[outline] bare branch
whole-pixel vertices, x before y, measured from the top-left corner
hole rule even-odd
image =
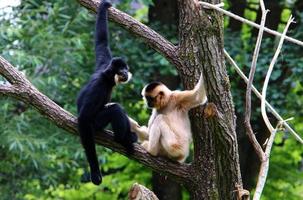
[[[16,93],[15,89],[12,85],[4,84],[0,84],[0,96],[2,96],[6,95],[11,96],[11,95]]]
[[[294,20],[291,15],[290,17],[285,28],[281,37],[280,40],[279,44],[277,48],[274,56],[271,62],[265,79],[262,91],[261,106],[261,112],[265,123],[267,127],[271,133],[275,130],[274,129],[269,120],[266,113],[265,105],[266,93],[268,84],[272,71],[277,59],[282,47],[287,31],[290,25]]]
[[[262,13],[261,24],[259,31],[255,48],[254,52],[250,71],[249,76],[249,80],[247,86],[246,93],[246,97],[245,118],[245,122],[246,132],[258,156],[260,161],[264,160],[264,153],[261,147],[256,138],[250,123],[251,113],[251,90],[257,63],[259,53],[262,40],[263,34],[266,18],[266,16],[268,12],[265,8],[263,0],[260,0],[260,4],[262,9]]]
[[[288,124],[273,107],[266,101],[265,102],[265,103],[268,108],[276,118],[277,119],[282,122],[283,125],[296,139],[298,141],[302,144],[303,144],[303,140],[299,135],[299,134],[294,131]],[[224,54],[227,59],[231,65],[235,68],[236,71],[245,82],[246,83],[248,83],[248,79],[236,63],[231,57],[226,50],[224,50]],[[261,93],[252,85],[252,90],[260,100],[262,97]]]
[[[178,55],[178,48],[168,41],[163,37],[159,34],[147,26],[138,21],[125,13],[113,7],[109,8],[109,18],[113,21],[118,24],[123,28],[129,31],[143,40],[147,44],[161,54],[170,62],[176,66],[177,68],[181,68],[181,64]],[[99,1],[93,0],[77,0],[81,5],[92,11],[96,13],[97,8],[99,5]]]
[[[260,29],[260,25],[255,23],[251,21],[241,17],[223,9],[216,5],[205,2],[200,2],[199,1],[200,5],[206,6],[208,8],[216,10],[239,21],[245,23],[258,29]],[[286,36],[285,35],[285,40],[286,40],[295,44],[300,45],[298,46],[303,46],[303,42],[293,38]],[[265,27],[265,29],[264,29],[266,32],[276,36],[281,37],[282,35],[282,34],[278,32]]]
[[[26,80],[25,76],[20,72],[15,70],[13,66],[10,63],[0,56],[0,74],[4,77],[12,84],[22,84],[27,81]]]
[[[78,136],[77,129],[77,119],[71,114],[59,106],[46,96],[40,92],[28,81],[27,81],[24,76],[20,79],[24,84],[16,85],[15,89],[13,93],[9,94],[9,96],[13,97],[33,106],[45,117],[51,121],[56,125],[74,135]],[[186,164],[180,164],[169,160],[164,158],[154,157],[149,154],[139,145],[135,145],[135,153],[132,155],[127,155],[124,147],[114,141],[112,134],[108,131],[105,131],[105,133],[101,133],[95,136],[96,143],[104,146],[138,161],[143,164],[158,172],[165,173],[170,176],[174,177],[178,181],[187,182],[191,180],[190,169],[190,165]],[[11,77],[17,74],[22,74],[9,64],[6,60],[0,56],[0,60],[5,62],[0,62],[0,69],[10,69],[8,70],[0,70],[0,75],[4,71],[7,77]],[[13,87],[0,87],[0,89],[5,95],[5,91],[8,91]]]
[[[253,200],[258,200],[262,197],[261,196],[266,181],[269,168],[269,158],[273,142],[276,135],[277,129],[278,128],[274,129],[270,136],[268,141],[267,142],[265,153],[265,158],[261,163],[260,169],[259,171],[257,184],[255,194],[254,192]]]

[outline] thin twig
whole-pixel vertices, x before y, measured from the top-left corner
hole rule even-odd
[[[205,2],[199,2],[201,6],[202,5],[208,7],[208,8],[216,10],[239,21],[245,23],[258,29],[260,29],[260,25],[255,23],[251,21],[241,17],[223,9],[216,5]],[[285,35],[285,40],[286,40],[293,43],[298,45],[303,46],[303,42],[293,38],[286,36]],[[281,37],[282,35],[282,34],[278,32],[265,27],[265,29],[264,29],[266,32],[276,36]]]
[[[285,28],[281,37],[280,40],[279,44],[277,48],[274,56],[271,62],[265,79],[262,91],[261,106],[261,112],[265,123],[267,127],[271,133],[275,130],[274,129],[269,120],[266,112],[265,105],[266,93],[268,84],[272,71],[277,59],[282,47],[287,31],[290,25],[294,20],[294,17],[293,19],[291,15],[290,17]]]
[[[266,16],[268,12],[265,8],[263,0],[260,0],[260,3],[262,11],[261,25],[259,31],[255,48],[254,52],[250,71],[249,76],[249,80],[247,85],[246,94],[245,118],[245,122],[246,132],[258,156],[260,161],[264,160],[264,153],[259,143],[256,138],[254,133],[250,122],[251,114],[251,90],[255,72],[261,44],[263,35],[266,18]]]
[[[261,197],[262,192],[266,181],[269,168],[269,158],[274,139],[276,135],[277,129],[278,128],[274,129],[270,136],[268,141],[267,142],[265,153],[265,158],[261,163],[260,169],[259,171],[257,184],[255,194],[254,192],[253,200],[259,200]]]
[[[299,135],[299,134],[295,132],[281,116],[266,100],[265,103],[268,108],[276,118],[277,120],[281,121],[283,125],[296,139],[298,141],[302,144],[303,144],[303,140]],[[236,63],[224,48],[224,54],[230,64],[234,67],[236,71],[245,82],[246,84],[248,83],[248,79]],[[261,93],[252,85],[252,90],[260,100],[262,97]]]

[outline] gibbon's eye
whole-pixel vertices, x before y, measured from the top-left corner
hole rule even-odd
[[[154,107],[156,101],[156,97],[158,96],[153,97],[149,96],[145,96],[146,102],[148,107],[152,108],[153,107]]]
[[[153,102],[155,98],[150,96],[146,96],[145,99],[149,102]]]

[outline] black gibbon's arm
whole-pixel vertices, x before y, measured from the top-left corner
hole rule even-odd
[[[128,65],[124,60],[118,57],[116,58],[112,58],[108,41],[107,10],[111,5],[108,0],[104,0],[99,6],[96,24],[95,46],[96,56],[96,70],[86,85],[81,90],[77,99],[78,115],[78,128],[82,144],[85,150],[85,153],[90,166],[91,176],[91,181],[98,186],[102,181],[102,175],[100,169],[95,147],[94,137],[95,131],[102,130],[110,123],[114,133],[114,140],[124,146],[128,153],[132,153],[134,149],[133,143],[137,141],[137,137],[135,133],[131,132],[131,127],[125,111],[123,109],[119,104],[110,103],[111,93],[115,85],[122,83],[126,83],[130,78]]]
[[[96,69],[105,68],[107,67],[110,62],[112,58],[112,56],[109,45],[108,26],[108,8],[112,5],[107,1],[102,0],[102,1],[99,6],[97,14],[97,18],[95,30],[95,44],[96,64]]]

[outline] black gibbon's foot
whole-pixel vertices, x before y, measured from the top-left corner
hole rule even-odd
[[[96,185],[100,185],[102,182],[102,176],[100,172],[91,172],[91,179],[92,183]]]
[[[138,141],[138,137],[136,133],[131,132],[130,137],[132,143],[134,143]]]
[[[134,152],[134,146],[132,142],[130,141],[125,141],[120,144],[126,148],[126,153],[129,154],[133,154]]]
[[[107,0],[104,0],[100,2],[105,5],[106,8],[108,8],[112,6],[111,1]]]

